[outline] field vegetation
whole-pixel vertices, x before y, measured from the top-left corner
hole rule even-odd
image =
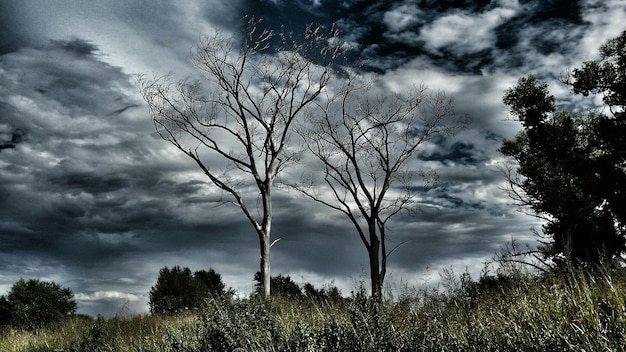
[[[28,351],[149,351],[160,352],[245,351],[623,351],[626,345],[626,275],[622,268],[604,266],[598,270],[580,269],[548,274],[533,275],[517,270],[495,275],[485,275],[475,282],[466,274],[447,278],[445,291],[434,289],[408,289],[392,297],[389,293],[381,304],[373,302],[363,289],[359,289],[343,302],[320,302],[308,299],[297,300],[278,297],[241,299],[232,298],[207,300],[204,308],[172,315],[133,316],[112,318],[75,316],[48,328],[34,331],[23,331],[7,328],[1,332],[0,350],[9,352]]]

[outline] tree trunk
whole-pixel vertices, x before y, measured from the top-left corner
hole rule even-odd
[[[259,231],[258,236],[259,234],[261,252],[260,261],[260,270],[263,289],[263,297],[268,298],[271,292],[270,289],[271,276],[270,265],[270,239],[269,232],[265,232]]]
[[[265,298],[270,297],[271,291],[270,253],[271,245],[270,240],[272,216],[272,208],[271,193],[272,179],[267,177],[266,181],[261,184],[259,188],[262,194],[263,208],[263,219],[261,229],[259,233],[261,252],[260,267],[263,289],[263,294]],[[269,173],[273,171],[268,171]]]
[[[380,248],[380,242],[376,232],[376,227],[374,222],[368,226],[369,230],[370,240],[370,245],[368,249],[369,253],[370,270],[371,288],[371,294],[375,301],[380,301],[382,298],[382,285],[379,266],[380,264],[379,254]]]

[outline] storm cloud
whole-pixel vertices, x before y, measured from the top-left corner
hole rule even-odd
[[[222,30],[226,34],[238,34],[245,15],[257,16],[274,29],[302,33],[304,23],[317,22],[328,28],[334,23],[341,29],[351,63],[377,73],[388,89],[398,91],[423,83],[432,91],[441,90],[455,99],[456,112],[468,118],[468,126],[454,135],[428,142],[411,163],[418,168],[439,173],[438,187],[418,190],[418,209],[400,215],[390,224],[388,248],[400,245],[389,260],[389,285],[437,283],[437,270],[447,267],[479,273],[484,261],[513,239],[533,245],[537,242],[530,229],[540,229],[541,222],[512,208],[502,188],[506,183],[498,168],[503,159],[497,151],[503,139],[513,137],[521,127],[511,120],[501,102],[503,91],[529,73],[549,82],[553,93],[570,108],[582,110],[594,105],[593,99],[571,99],[559,79],[567,70],[596,57],[599,44],[626,29],[625,0],[531,1],[501,0],[489,1],[365,1],[296,0],[155,2],[151,1],[54,1],[0,1],[0,295],[21,277],[55,281],[74,290],[80,311],[87,314],[146,313],[148,293],[161,267],[179,265],[197,270],[212,268],[223,275],[225,283],[245,295],[253,291],[252,277],[258,266],[258,240],[253,229],[236,207],[221,205],[220,196],[194,164],[156,135],[148,111],[135,85],[137,74],[172,74],[176,79],[198,75],[188,58],[200,35]],[[321,285],[332,282],[348,295],[367,269],[367,254],[348,220],[296,193],[281,189],[276,193],[273,238],[281,238],[272,251],[272,274],[290,275],[294,280]]]

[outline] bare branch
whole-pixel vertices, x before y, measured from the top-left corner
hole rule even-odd
[[[379,296],[386,270],[387,258],[385,231],[388,221],[394,216],[409,207],[414,196],[408,177],[416,172],[407,168],[407,162],[424,143],[436,135],[450,133],[462,126],[453,111],[451,99],[440,93],[428,94],[424,86],[415,88],[400,95],[381,90],[376,81],[368,81],[357,75],[351,74],[336,93],[324,96],[325,100],[317,104],[319,112],[310,114],[305,127],[299,128],[299,132],[306,141],[307,148],[320,161],[324,175],[323,179],[329,192],[324,193],[312,192],[307,188],[298,188],[306,196],[348,216],[368,251],[370,261],[373,296]]]
[[[290,149],[289,144],[294,121],[307,112],[325,89],[334,73],[333,64],[345,52],[338,44],[338,32],[334,27],[325,35],[319,26],[307,25],[303,42],[292,41],[291,35],[261,28],[261,19],[249,18],[237,51],[236,37],[225,37],[222,32],[201,39],[199,46],[192,53],[192,60],[203,75],[204,83],[185,81],[173,82],[169,76],[147,79],[140,77],[138,85],[147,104],[156,130],[160,137],[174,146],[194,161],[211,182],[231,198],[232,203],[238,205],[257,232],[261,246],[261,271],[266,279],[265,293],[269,295],[269,242],[272,218],[271,193],[274,181],[280,173],[298,160],[297,154]],[[258,191],[256,198],[247,194],[249,185],[256,185]],[[277,38],[282,45],[275,48]]]

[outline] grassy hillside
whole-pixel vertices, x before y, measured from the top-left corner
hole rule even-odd
[[[583,351],[620,351],[626,349],[626,283],[623,270],[606,269],[593,275],[577,272],[540,278],[524,275],[484,278],[479,283],[463,280],[446,294],[429,291],[415,291],[378,305],[368,301],[363,294],[357,294],[349,304],[333,305],[275,299],[270,301],[249,300],[211,301],[203,311],[168,317],[145,316],[128,318],[94,319],[77,317],[48,330],[31,333],[7,330],[0,336],[0,351],[182,351],[232,351],[240,347],[247,351]]]

